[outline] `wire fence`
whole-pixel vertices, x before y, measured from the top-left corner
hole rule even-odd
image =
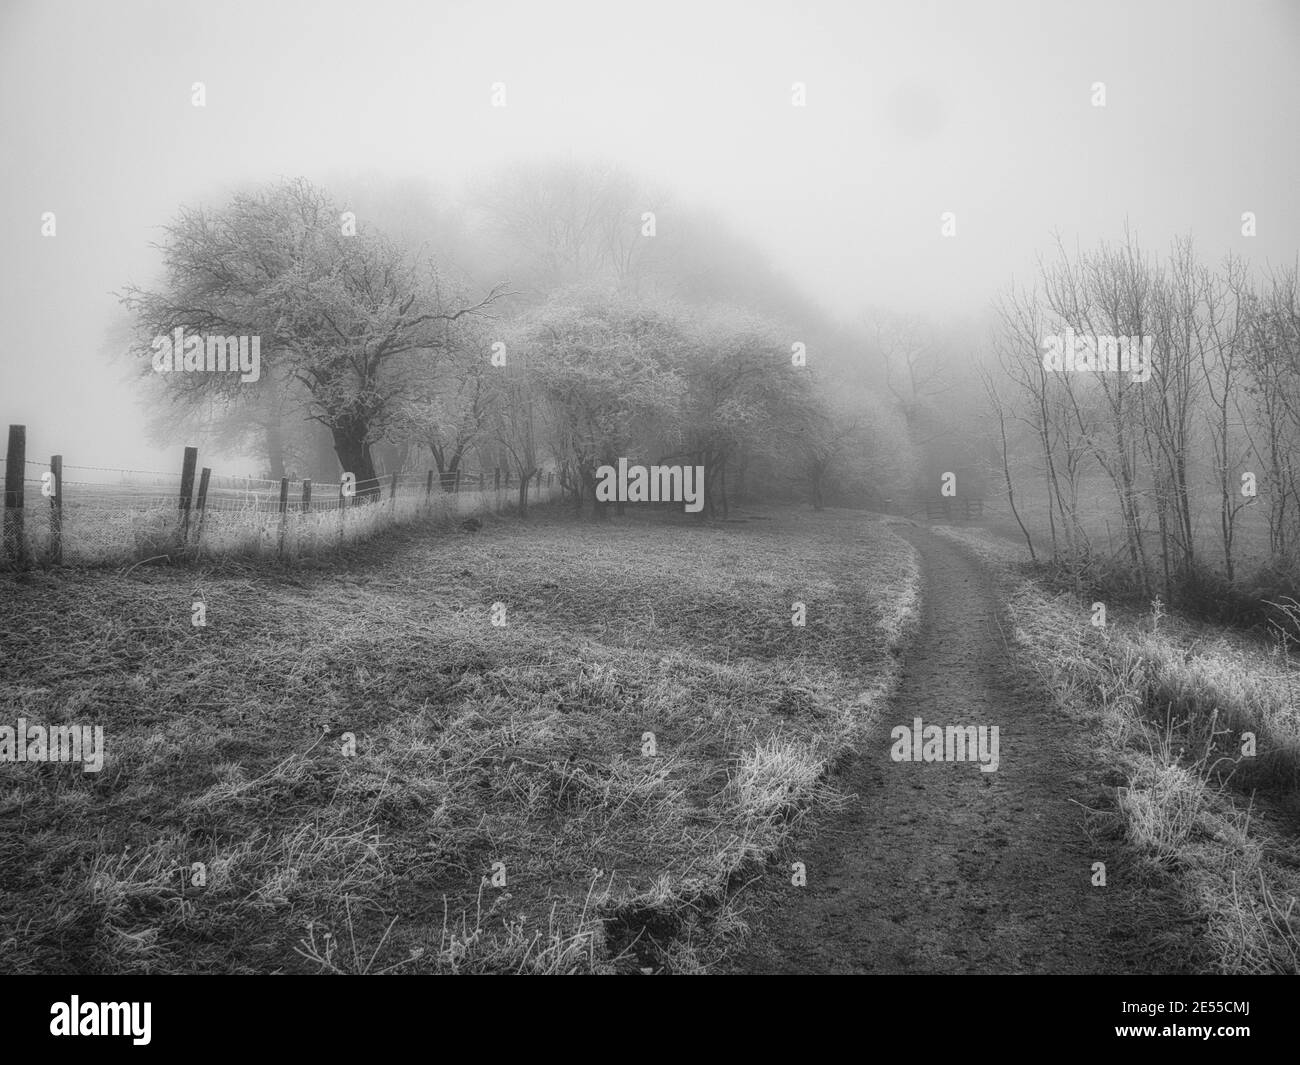
[[[308,479],[278,480],[219,474],[209,469],[197,470],[197,449],[187,448],[183,468],[176,473],[63,463],[60,455],[45,463],[25,458],[25,427],[10,426],[8,452],[0,459],[5,469],[4,543],[0,563],[9,566],[114,563],[162,556],[198,558],[235,554],[291,560],[313,556],[365,539],[393,525],[420,519],[454,520],[514,508],[519,500],[519,481],[502,469],[444,479],[434,470],[359,481],[319,482]],[[554,501],[561,493],[552,472],[528,478],[528,505]]]

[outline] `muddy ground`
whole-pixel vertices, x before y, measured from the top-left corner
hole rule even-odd
[[[806,865],[807,886],[791,886],[789,870],[777,869],[747,889],[751,936],[731,963],[734,971],[778,973],[1170,973],[1193,971],[1198,922],[1184,911],[1173,884],[1137,860],[1124,844],[1116,819],[1107,815],[1123,777],[1100,760],[1086,730],[1060,716],[1008,645],[993,577],[978,560],[914,522],[897,522],[895,530],[919,549],[924,567],[924,611],[895,698],[883,714],[866,748],[841,769],[837,783],[854,796],[849,805],[787,856]],[[1000,768],[986,774],[976,762],[894,762],[890,756],[890,729],[919,717],[927,724],[1000,726]],[[1106,863],[1107,885],[1093,887],[1093,862]]]

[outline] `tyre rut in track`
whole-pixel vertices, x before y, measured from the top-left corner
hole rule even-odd
[[[924,582],[921,620],[892,703],[883,709],[867,746],[843,769],[837,783],[853,794],[851,804],[787,853],[784,887],[772,870],[746,902],[751,935],[728,963],[733,972],[1111,973],[1188,971],[1192,929],[1171,883],[1139,868],[1113,826],[1097,837],[1099,818],[1088,819],[1084,806],[1108,805],[1120,780],[1097,763],[1082,729],[1055,711],[1047,694],[1026,681],[1003,637],[999,596],[984,565],[924,528],[908,524],[897,529],[920,552]],[[981,772],[979,762],[893,762],[889,730],[919,717],[925,725],[999,726],[1000,766],[995,772]],[[807,887],[790,886],[788,865],[797,859],[807,865]],[[1092,864],[1107,862],[1107,887],[1092,887]]]

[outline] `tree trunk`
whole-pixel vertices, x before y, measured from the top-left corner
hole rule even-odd
[[[313,422],[311,435],[312,447],[311,474],[318,483],[331,483],[340,472],[331,432],[318,422]]]
[[[356,480],[356,493],[352,500],[354,505],[366,500],[374,500],[380,496],[380,487],[369,445],[365,439],[368,427],[363,423],[354,421],[332,428],[335,450],[344,472],[352,473]]]
[[[597,498],[597,479],[593,468],[584,466],[579,470],[583,486],[583,495],[579,496],[579,500],[586,498],[591,501],[592,509],[592,520],[599,522],[608,520],[608,506]]]
[[[1015,502],[1014,493],[1009,464],[1009,458],[1004,414],[1001,402],[996,402],[996,408],[998,416],[1002,450],[1002,465],[1008,501],[1012,513],[1026,540],[1031,561],[1036,562],[1036,555],[1030,534],[1021,518]]]
[[[273,420],[264,424],[266,452],[270,479],[278,481],[286,476],[284,442],[282,426],[278,420]]]
[[[445,469],[440,470],[440,487],[445,492],[454,493],[458,490],[460,479],[460,466],[462,455],[456,451],[447,462]]]
[[[518,512],[520,519],[526,519],[528,512],[528,488],[536,471],[530,468],[526,470],[522,465],[519,469]]]
[[[575,469],[571,469],[568,476],[575,514],[580,515],[585,505],[587,488],[583,478],[581,472]],[[594,493],[594,482],[592,489]]]

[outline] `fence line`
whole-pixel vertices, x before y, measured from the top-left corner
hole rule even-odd
[[[58,565],[66,560],[93,562],[158,556],[195,557],[247,552],[291,559],[366,538],[389,526],[423,517],[456,517],[506,509],[516,504],[520,481],[501,468],[470,475],[460,470],[450,479],[433,470],[356,481],[322,482],[307,478],[268,479],[219,474],[198,464],[197,448],[186,447],[180,473],[75,465],[56,455],[46,462],[26,458],[26,426],[10,425],[5,455],[3,547],[0,562],[19,567],[35,562]],[[554,501],[559,487],[553,472],[539,472],[528,480],[528,504]],[[69,470],[121,473],[134,472],[157,480],[150,484],[65,479]],[[27,466],[44,472],[28,477]]]

